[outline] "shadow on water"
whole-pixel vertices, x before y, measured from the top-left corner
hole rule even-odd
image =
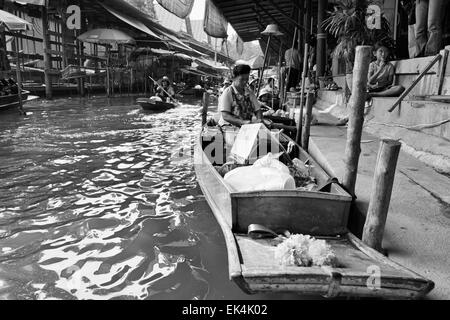
[[[161,113],[146,113],[128,97],[109,100],[99,97],[92,99],[62,99],[49,102],[37,101],[25,106],[28,115],[24,117],[12,111],[0,116],[0,299],[292,299],[300,296],[279,294],[263,295],[247,295],[228,279],[227,258],[224,239],[196,181],[191,157],[178,157],[180,149],[191,150],[193,139],[200,126],[199,101],[194,101]]]

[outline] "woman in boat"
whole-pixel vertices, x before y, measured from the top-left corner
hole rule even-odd
[[[219,98],[218,108],[221,113],[219,124],[222,127],[241,127],[242,125],[252,123],[252,118],[255,114],[257,118],[253,120],[253,122],[262,122],[262,111],[260,108],[260,103],[253,92],[247,86],[248,81],[251,68],[247,65],[241,64],[243,65],[236,65],[233,70],[233,81],[231,85],[225,89]]]
[[[273,76],[268,78],[265,87],[262,89],[266,89],[269,92],[274,96],[276,96],[278,92],[278,88],[275,85],[275,76],[274,78]]]
[[[170,84],[170,79],[166,76],[164,76],[161,81],[161,85],[158,85],[157,89],[156,90],[156,96],[160,97],[163,101],[171,101],[169,100],[174,98],[175,92],[173,88]]]

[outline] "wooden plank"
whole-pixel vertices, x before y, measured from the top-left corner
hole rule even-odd
[[[443,58],[440,64],[439,75],[438,91],[437,92],[438,95],[441,95],[442,91],[445,74],[446,69],[447,65],[449,50],[445,49],[444,50]]]
[[[39,54],[34,54],[22,53],[20,54],[21,58],[26,58],[32,60],[40,59],[41,60],[43,59],[43,55]],[[15,52],[7,50],[9,51],[6,51],[8,55],[9,55],[13,56]]]
[[[314,266],[310,267],[288,266],[282,266],[275,258],[275,247],[277,243],[271,239],[253,239],[243,234],[235,234],[239,252],[242,258],[242,274],[250,289],[255,292],[272,291],[293,291],[299,293],[305,293],[324,294],[328,293],[333,284],[334,274],[339,275],[339,280],[334,288],[336,295],[392,297],[415,298],[420,297],[432,290],[432,282],[388,259],[374,250],[369,248],[357,239],[355,244],[355,236],[349,233],[341,238],[330,238],[324,239],[329,244],[336,255],[338,266],[334,267],[326,266],[322,267]],[[380,273],[379,289],[375,290],[366,284],[373,273],[369,269],[373,266],[378,266]]]
[[[56,50],[48,49],[44,49],[44,52],[48,54],[60,56],[63,56],[63,52],[58,51]]]
[[[43,40],[41,38],[35,37],[28,35],[20,33],[13,33],[8,31],[4,31],[5,35],[12,36],[17,36],[22,39],[25,39],[38,42],[43,42]]]
[[[438,61],[442,58],[441,54],[437,54],[429,63],[426,67],[420,74],[414,82],[403,92],[390,109],[387,111],[392,112],[401,102],[409,93],[419,82],[425,75],[427,71],[431,69],[436,63]]]

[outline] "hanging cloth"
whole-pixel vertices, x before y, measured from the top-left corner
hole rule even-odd
[[[236,42],[236,50],[238,55],[241,56],[243,54],[244,48],[244,43],[242,39],[238,36],[237,35]]]
[[[206,0],[205,5],[204,28],[205,33],[211,37],[220,38],[227,38],[227,27],[228,23],[222,14],[218,9],[212,2],[211,0]]]
[[[194,2],[194,0],[157,0],[157,1],[163,8],[172,13],[178,17],[182,19],[185,19],[191,12]]]

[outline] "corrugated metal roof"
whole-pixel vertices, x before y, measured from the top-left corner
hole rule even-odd
[[[245,42],[256,40],[260,40],[261,48],[265,49],[267,37],[260,34],[265,29],[267,25],[275,23],[284,34],[282,37],[272,37],[271,44],[271,56],[274,57],[278,56],[280,45],[283,51],[292,45],[292,40],[296,24],[294,12],[298,9],[304,6],[305,0],[212,0],[228,21],[237,33]],[[313,0],[312,14],[317,15],[317,1]]]

